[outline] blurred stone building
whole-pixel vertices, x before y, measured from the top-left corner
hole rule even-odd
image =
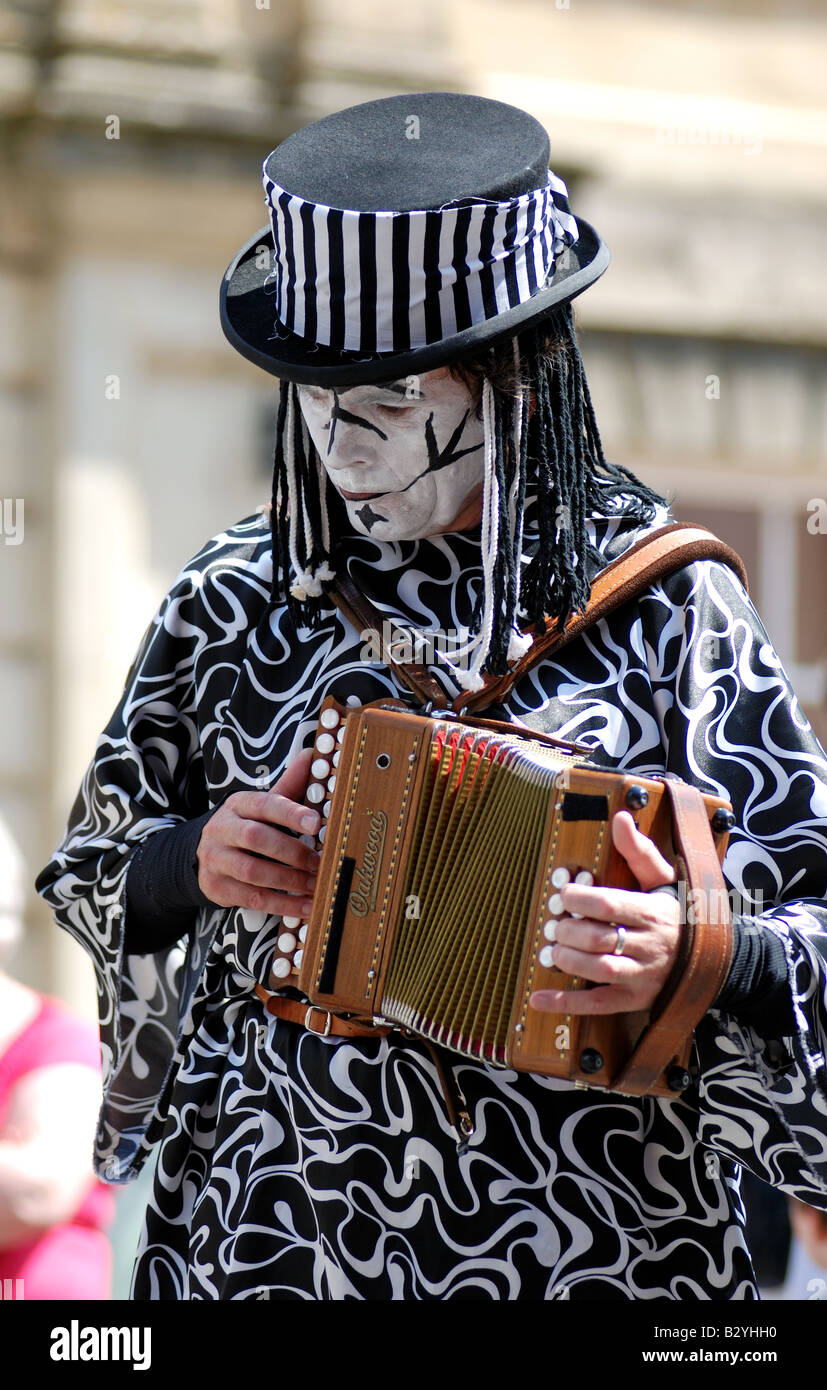
[[[57,844],[98,734],[118,700],[136,644],[175,573],[209,536],[267,500],[276,384],[228,348],[217,321],[219,280],[238,245],[265,221],[259,174],[262,159],[289,131],[345,104],[405,90],[460,88],[524,105],[548,126],[554,170],[568,180],[575,209],[598,226],[614,255],[609,273],[577,304],[585,357],[607,453],[675,496],[678,516],[705,521],[744,553],[757,604],[821,739],[827,736],[825,609],[827,585],[827,425],[827,285],[822,269],[827,221],[827,20],[820,2],[632,3],[585,0],[420,0],[408,6],[353,0],[0,0],[0,305],[0,495],[4,501],[0,570],[0,806],[16,834],[33,877]],[[31,889],[21,971],[30,981],[93,1009],[92,978],[84,955],[57,929]]]

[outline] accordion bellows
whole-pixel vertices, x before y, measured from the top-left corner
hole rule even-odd
[[[650,1021],[646,1013],[599,1016],[544,1013],[528,1007],[532,990],[589,988],[587,981],[563,975],[550,961],[555,919],[564,912],[559,889],[571,879],[634,889],[638,886],[612,843],[611,818],[619,809],[630,808],[641,831],[652,837],[669,860],[675,861],[670,804],[662,780],[603,770],[589,764],[582,750],[514,726],[414,714],[389,701],[351,709],[328,700],[321,711],[307,801],[323,813],[322,853],[312,915],[307,925],[287,921],[272,986],[296,983],[314,1004],[325,1010],[398,1025],[472,1059],[610,1088]],[[686,1068],[690,1036],[670,1062]],[[707,819],[728,803],[705,796]],[[675,1094],[664,1078],[650,1092]],[[714,849],[721,858],[727,836],[721,835]],[[296,927],[302,942],[289,939]]]

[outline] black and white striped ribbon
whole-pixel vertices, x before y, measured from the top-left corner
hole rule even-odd
[[[316,344],[363,352],[404,351],[440,341],[530,299],[545,282],[559,253],[578,239],[564,182],[549,171],[547,185],[508,201],[463,200],[436,210],[358,212],[331,208],[287,193],[264,174],[265,199],[270,215],[275,253],[273,277],[277,321],[282,327]]]

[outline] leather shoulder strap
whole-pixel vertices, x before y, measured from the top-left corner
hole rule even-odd
[[[679,858],[683,863],[687,886],[692,892],[692,921],[683,922],[682,930],[689,938],[688,951],[678,981],[666,1003],[649,1024],[620,1075],[613,1080],[613,1088],[633,1094],[644,1094],[656,1083],[714,1001],[727,976],[732,958],[733,936],[728,895],[703,799],[698,789],[669,776],[664,781],[671,800],[674,839]]]
[[[662,578],[700,559],[717,559],[732,568],[746,588],[746,570],[739,555],[705,528],[689,523],[674,522],[642,538],[597,574],[592,584],[590,597],[586,609],[571,616],[563,629],[559,629],[554,620],[547,620],[545,633],[537,637],[529,651],[506,676],[488,678],[482,690],[469,694],[464,692],[452,703],[455,709],[470,709],[500,701],[512,687],[535,663],[556,653],[594,623],[636,597]]]
[[[446,708],[448,703],[444,692],[422,663],[399,661],[394,654],[393,643],[385,643],[384,619],[357,587],[346,573],[335,578],[328,588],[328,593],[337,606],[358,632],[372,632],[379,642],[383,660],[401,683],[408,686],[417,696],[423,704],[431,703],[440,708]]]
[[[549,618],[544,633],[536,637],[530,650],[506,676],[488,676],[479,692],[463,692],[452,702],[454,711],[479,709],[502,700],[512,687],[536,662],[557,652],[594,623],[632,599],[663,577],[699,559],[718,559],[733,569],[746,588],[747,578],[744,565],[737,553],[704,527],[675,521],[645,536],[596,575],[586,610],[572,615],[562,630]],[[328,589],[331,598],[358,631],[376,633],[383,659],[400,681],[412,690],[423,703],[432,702],[436,708],[447,708],[448,702],[443,691],[423,663],[400,661],[383,638],[383,618],[347,575],[337,576]]]

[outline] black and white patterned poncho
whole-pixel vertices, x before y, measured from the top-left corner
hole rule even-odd
[[[326,1039],[267,1016],[251,988],[267,977],[279,920],[247,909],[201,909],[189,945],[142,957],[121,954],[129,852],[146,836],[203,813],[236,790],[269,786],[313,735],[324,697],[364,702],[398,690],[386,668],[361,661],[362,639],[333,608],[320,631],[295,630],[285,609],[270,606],[270,523],[255,514],[210,540],[177,577],[151,622],[71,811],[65,838],[37,882],[60,924],[90,951],[97,974],[106,1083],[95,1157],[101,1177],[122,1181],[134,1175],[159,1139],[162,1145],[132,1289],[137,1299],[470,1299],[753,1299],[756,1291],[739,1212],[738,1165],[827,1210],[827,1083],[825,1079],[827,944],[827,763],[742,586],[720,562],[698,562],[651,589],[525,677],[507,702],[516,717],[544,710],[544,726],[591,745],[599,761],[647,773],[668,770],[732,800],[737,819],[725,862],[726,881],[746,898],[763,893],[762,926],[784,940],[800,1035],[787,1039],[788,1059],[734,1019],[712,1010],[697,1032],[698,1084],[676,1100],[625,1098],[456,1058],[456,1074],[474,1115],[476,1134],[460,1157],[430,1058],[412,1041]],[[347,566],[378,607],[415,629],[459,629],[468,621],[479,578],[479,530],[393,544],[355,536]],[[593,536],[608,561],[641,536],[639,522],[595,521]]]

